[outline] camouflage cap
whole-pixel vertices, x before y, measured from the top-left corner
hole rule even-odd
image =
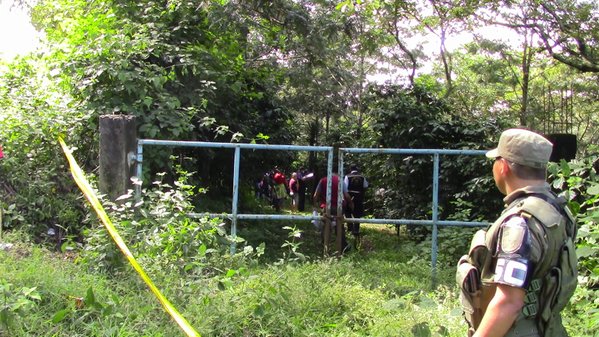
[[[487,158],[493,158],[502,157],[514,163],[535,168],[545,168],[550,158],[554,145],[542,136],[534,132],[522,129],[508,129],[501,134],[497,148],[491,150],[486,153]]]

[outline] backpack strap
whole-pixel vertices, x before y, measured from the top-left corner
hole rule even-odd
[[[536,198],[540,199],[544,201],[550,205],[568,220],[566,226],[566,233],[568,237],[575,241],[577,234],[577,229],[575,225],[575,220],[573,215],[569,209],[566,204],[568,202],[561,196],[555,196],[552,198],[545,194],[537,193],[532,193],[527,196],[532,196]],[[543,219],[536,217],[544,223],[549,224],[543,221]],[[536,216],[535,214],[532,215]]]

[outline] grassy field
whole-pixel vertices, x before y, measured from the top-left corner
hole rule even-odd
[[[241,228],[240,235],[246,234],[250,243],[267,242],[266,255],[257,263],[222,272],[216,277],[195,279],[178,275],[150,275],[160,289],[202,336],[465,336],[465,329],[453,281],[455,271],[449,266],[439,266],[436,286],[432,288],[430,260],[419,253],[424,246],[409,240],[403,232],[398,236],[394,227],[378,225],[363,225],[364,236],[360,247],[339,258],[322,258],[319,237],[308,222],[295,224],[303,234],[294,244],[305,260],[290,252],[289,246],[283,247],[288,232],[279,224],[251,224]],[[130,267],[110,273],[91,272],[90,266],[78,262],[77,254],[54,253],[27,242],[22,235],[10,234],[1,240],[14,246],[0,251],[1,317],[0,336],[185,336]]]
[[[173,275],[151,275],[167,297],[203,336],[463,336],[465,332],[452,283],[453,270],[439,270],[438,286],[432,290],[430,260],[413,259],[413,252],[417,251],[415,244],[402,236],[397,236],[395,228],[381,225],[364,226],[364,237],[360,249],[355,249],[341,258],[320,258],[319,237],[308,224],[296,224],[303,231],[298,250],[307,256],[306,261],[296,261],[289,253],[284,261],[280,247],[286,239],[277,224],[247,225],[261,227],[260,231],[245,229],[246,234],[259,233],[269,242],[278,237],[281,241],[277,249],[267,250],[264,262],[236,269],[232,276],[196,280]],[[89,266],[77,263],[77,255],[53,253],[9,235],[2,241],[14,243],[14,247],[0,252],[0,272],[4,293],[2,336],[184,336],[176,324],[170,320],[157,301],[131,269],[109,274],[92,273]],[[15,303],[25,303],[13,310]]]

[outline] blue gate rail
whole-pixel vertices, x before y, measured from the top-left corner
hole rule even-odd
[[[240,149],[253,150],[271,150],[296,151],[327,152],[327,178],[328,185],[326,199],[326,213],[330,216],[331,202],[331,191],[333,163],[333,147],[323,146],[268,145],[264,144],[230,143],[221,143],[194,141],[178,141],[139,139],[137,149],[137,177],[142,181],[143,145],[179,147],[194,147],[211,148],[234,149],[233,198],[232,213],[228,214],[222,213],[193,213],[189,216],[211,216],[231,219],[231,236],[235,239],[237,232],[237,220],[319,220],[322,216],[313,216],[274,214],[238,214]],[[401,155],[432,155],[434,164],[433,173],[432,220],[355,218],[345,219],[346,222],[354,222],[378,224],[393,224],[397,225],[406,224],[428,226],[432,226],[432,269],[431,273],[434,286],[436,277],[438,226],[465,226],[470,227],[489,226],[487,222],[452,221],[438,220],[438,211],[439,169],[440,155],[484,155],[486,151],[480,150],[415,149],[350,148],[340,148],[338,162],[338,175],[343,178],[343,153],[350,153],[363,154],[367,153]],[[343,214],[341,211],[342,189],[338,189],[338,214]],[[141,195],[141,185],[137,184],[136,189],[136,196]],[[231,247],[231,253],[236,252],[234,243]]]
[[[433,184],[432,207],[432,220],[380,219],[346,219],[345,221],[350,222],[392,224],[402,224],[425,225],[432,226],[432,250],[431,265],[432,283],[435,284],[437,268],[436,269],[438,247],[437,243],[438,239],[438,226],[469,226],[473,227],[482,226],[488,226],[487,222],[446,221],[438,220],[438,203],[439,179],[440,155],[483,155],[487,152],[483,150],[459,150],[437,149],[410,149],[366,148],[341,148],[339,151],[339,175],[342,176],[342,171],[344,160],[344,153],[353,153],[362,154],[369,153],[399,155],[433,155]],[[341,200],[341,189],[337,200]],[[339,201],[338,211],[342,209]]]
[[[137,152],[137,162],[136,173],[137,177],[141,182],[142,174],[143,152],[143,146],[148,145],[178,147],[192,147],[234,149],[233,195],[232,204],[232,213],[228,214],[216,214],[206,213],[204,214],[194,213],[189,216],[203,216],[226,217],[231,219],[231,235],[234,239],[237,234],[237,219],[252,220],[256,219],[275,220],[317,220],[321,218],[320,216],[278,215],[246,214],[238,214],[239,182],[239,177],[240,155],[241,149],[252,150],[266,150],[297,151],[328,152],[328,167],[327,171],[328,181],[327,196],[326,194],[327,205],[331,205],[331,195],[332,173],[333,147],[325,146],[306,146],[284,145],[251,144],[241,143],[226,143],[191,141],[176,141],[162,140],[138,139]],[[136,196],[141,196],[141,184],[136,184]],[[231,253],[235,253],[235,242],[231,247]]]

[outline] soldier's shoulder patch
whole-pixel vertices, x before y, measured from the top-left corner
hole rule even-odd
[[[525,236],[527,229],[527,225],[525,219],[519,216],[513,216],[508,219],[504,223],[502,227],[501,242],[501,250],[506,253],[513,253],[518,251],[521,247],[524,241]]]

